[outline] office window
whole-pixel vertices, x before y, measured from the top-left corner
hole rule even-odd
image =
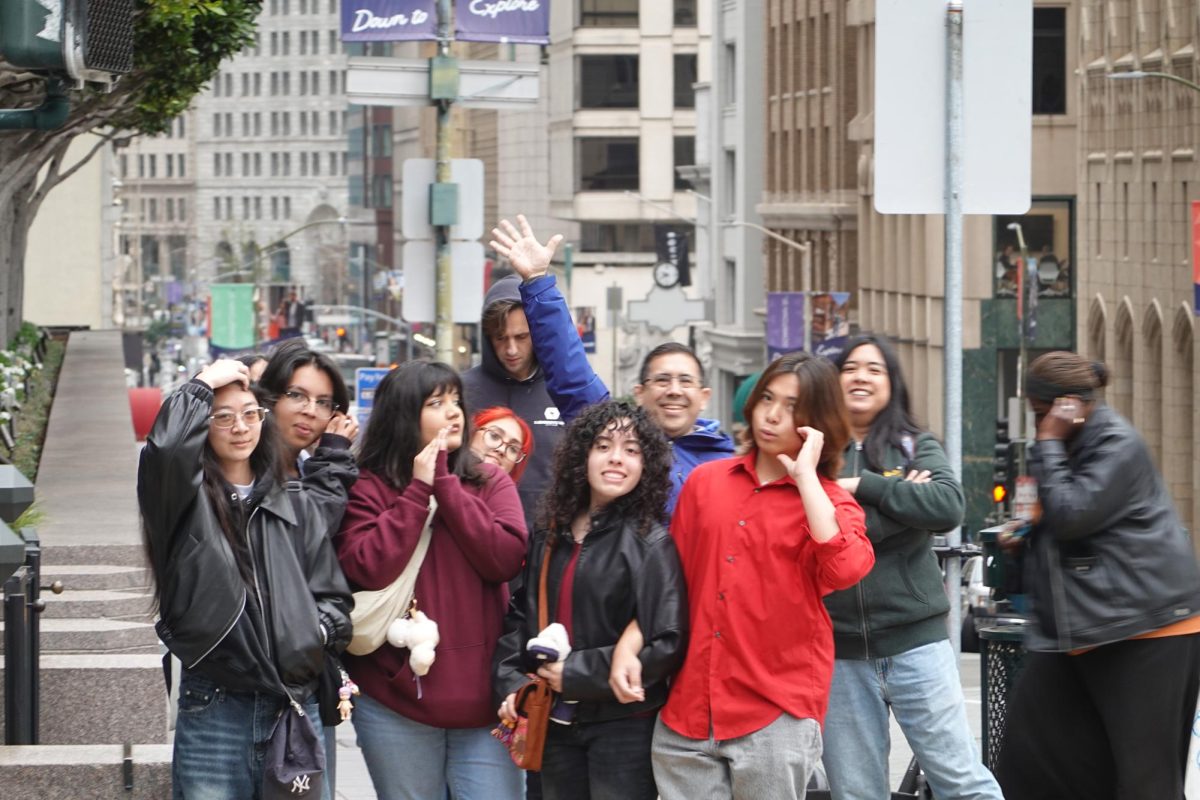
[[[299,118],[300,124],[300,136],[308,136],[308,122],[309,118],[308,114],[304,112],[300,112]]]
[[[581,27],[629,27],[636,28],[638,24],[638,12],[639,0],[580,0],[580,8],[579,22]]]
[[[674,108],[695,108],[695,93],[694,84],[698,81],[697,66],[697,54],[675,54],[674,59]]]
[[[287,196],[283,197],[283,215],[285,219],[290,219],[292,215],[291,208],[291,198]]]
[[[231,176],[233,175],[233,153],[225,153],[225,171],[226,175]]]
[[[246,197],[242,197],[242,219],[250,219],[250,198]]]
[[[220,197],[214,197],[213,200],[214,206],[213,213],[214,219],[219,220],[222,218],[221,213],[221,201]]]
[[[166,221],[173,222],[175,218],[175,207],[173,198],[167,198],[165,201],[165,213]]]
[[[577,191],[606,191],[632,189],[636,190],[639,186],[639,140],[635,138],[611,138],[590,137],[577,139]]]
[[[291,94],[290,81],[290,72],[283,72],[281,75],[281,91],[283,95],[287,96]]]
[[[313,111],[311,114],[311,131],[314,136],[320,135],[320,117],[319,112]]]
[[[261,153],[253,153],[253,172],[254,176],[262,176],[262,164]]]
[[[212,92],[214,97],[217,98],[221,97],[222,89],[222,84],[221,77],[218,73],[214,78],[212,86]]]
[[[241,155],[242,173],[243,176],[250,176],[252,173],[250,163],[250,153],[243,152]]]
[[[251,113],[247,112],[243,112],[241,116],[243,136],[248,136],[252,135]]]
[[[158,209],[157,200],[151,197],[148,201],[148,222],[158,222]]]
[[[328,91],[330,95],[336,95],[338,92],[338,71],[334,70],[330,70],[329,73],[328,84],[329,88]]]
[[[578,57],[579,108],[638,108],[639,60],[636,55],[591,55]]]
[[[1066,8],[1035,8],[1033,23],[1033,63],[1032,67],[1033,93],[1033,114],[1063,114],[1067,113],[1066,60]]]
[[[311,73],[310,85],[312,94],[316,95],[320,93],[319,82],[319,71],[314,70]]]
[[[177,173],[180,178],[186,177],[186,160],[184,154],[179,154],[177,157]]]
[[[281,51],[284,56],[290,55],[290,33],[286,31],[282,33],[281,42]]]
[[[187,222],[187,203],[186,198],[181,197],[177,199],[177,216],[180,222]]]
[[[319,153],[314,152],[312,155],[311,162],[312,176],[318,176],[321,174]]]
[[[233,96],[234,92],[233,74],[225,74],[225,96]]]
[[[691,182],[680,175],[679,168],[685,166],[695,166],[695,136],[676,136],[674,140],[674,188],[678,191],[684,191],[694,188]]]
[[[580,249],[584,252],[653,252],[655,248],[653,226],[639,223],[605,223],[583,222],[580,228]]]
[[[337,174],[337,152],[330,152],[328,155],[328,163],[329,165],[328,174],[332,176]]]
[[[212,119],[213,137],[221,137],[222,119],[222,115],[218,113],[214,113]]]
[[[392,157],[392,128],[390,124],[372,125],[372,139],[371,156],[378,158]]]
[[[254,218],[257,220],[262,220],[262,197],[253,197]]]
[[[279,84],[278,72],[270,72],[270,96],[278,96]]]
[[[338,113],[335,111],[328,111],[328,121],[329,135],[334,136],[338,135]]]
[[[262,129],[261,120],[261,112],[254,112],[253,117],[253,130],[255,136],[261,136]]]
[[[1038,296],[1044,297],[1071,297],[1073,286],[1071,271],[1073,258],[1071,237],[1074,224],[1074,203],[1069,200],[1042,200],[1034,199],[1030,211],[1020,216],[993,216],[995,252],[994,267],[995,297],[1016,297],[1018,278],[1024,276],[1024,291],[1029,292],[1028,286],[1036,274]],[[1025,253],[1021,252],[1016,232],[1008,228],[1013,223],[1020,224],[1026,245]]]
[[[262,77],[261,73],[255,73],[253,77],[253,92],[254,96],[261,96],[262,92]]]
[[[249,96],[251,89],[251,78],[250,73],[243,73],[241,76],[241,96]]]
[[[299,14],[303,15],[307,13],[307,0],[299,0]],[[316,1],[314,0],[314,5]]]
[[[300,75],[299,94],[303,96],[308,94],[308,71],[301,71]]]
[[[283,176],[291,176],[291,164],[290,153],[282,153],[282,172]]]
[[[329,30],[327,38],[327,44],[328,54],[332,55],[337,53],[338,43],[338,36],[337,31]]]
[[[177,118],[178,130],[178,136],[183,138],[186,134],[186,119],[183,115]]]
[[[174,158],[169,154],[164,155],[165,171],[165,177],[174,177]]]
[[[673,0],[674,16],[674,25],[677,27],[695,27],[697,23],[697,5],[696,0]]]
[[[299,55],[308,55],[308,40],[307,31],[299,31]]]
[[[287,137],[291,135],[290,116],[290,112],[284,111],[286,112],[281,112],[282,132],[283,136]]]
[[[377,208],[392,208],[392,179],[390,175],[384,174],[374,176],[372,180],[372,194],[370,207]]]
[[[233,198],[230,196],[224,196],[224,215],[225,219],[233,219]]]
[[[122,178],[128,177],[129,173],[128,169],[129,165],[128,156],[123,154],[119,158],[120,167],[119,171]]]
[[[273,152],[271,155],[271,176],[279,176],[279,153]]]
[[[215,177],[222,177],[222,169],[223,161],[220,153],[213,153],[213,171]]]
[[[723,100],[725,105],[732,105],[736,103],[738,98],[737,71],[737,49],[735,43],[727,43],[724,48],[724,57],[722,61],[722,68],[721,83],[724,95]]]
[[[232,111],[225,114],[225,129],[226,135],[231,137],[235,135],[233,122],[234,118]]]
[[[271,220],[278,220],[279,216],[279,199],[276,195],[271,198]]]
[[[299,162],[300,175],[305,178],[308,174],[308,157],[307,153],[300,153]]]
[[[270,55],[275,56],[279,54],[279,39],[278,32],[272,32],[270,35]]]

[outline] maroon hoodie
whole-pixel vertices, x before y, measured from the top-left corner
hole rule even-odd
[[[347,669],[364,693],[407,718],[426,725],[443,728],[482,727],[496,722],[496,712],[491,701],[491,663],[508,599],[506,582],[519,573],[526,552],[527,536],[522,507],[515,486],[507,474],[487,462],[479,466],[487,480],[481,488],[466,484],[448,472],[445,451],[438,459],[433,487],[416,478],[402,491],[397,491],[379,476],[365,469],[351,491],[341,529],[334,542],[342,568],[353,589],[379,590],[395,580],[411,558],[427,516],[431,493],[438,503],[429,547],[416,581],[415,594],[420,609],[438,624],[440,637],[435,660],[427,676],[416,679],[408,664],[409,651],[386,643],[367,656],[344,655]]]

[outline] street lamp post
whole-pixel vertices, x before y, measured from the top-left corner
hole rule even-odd
[[[1106,77],[1112,80],[1135,80],[1149,77],[1165,79],[1181,84],[1192,90],[1200,92],[1200,84],[1184,78],[1180,76],[1168,73],[1156,71],[1130,70],[1129,71],[1113,72],[1107,74]]]

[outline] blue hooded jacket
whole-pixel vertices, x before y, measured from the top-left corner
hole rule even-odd
[[[536,357],[544,374],[546,389],[565,421],[570,421],[589,405],[609,399],[610,391],[591,367],[565,301],[553,276],[542,276],[520,285],[520,296],[524,306]],[[667,506],[668,515],[673,512],[680,490],[692,470],[701,463],[730,456],[734,449],[732,440],[720,430],[719,424],[716,420],[698,419],[694,430],[671,441],[673,456],[671,471],[672,487]]]

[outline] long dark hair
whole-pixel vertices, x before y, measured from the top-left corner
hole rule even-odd
[[[873,471],[881,471],[888,468],[886,461],[889,447],[911,452],[914,448],[906,446],[905,438],[914,438],[925,431],[910,411],[910,397],[899,361],[890,343],[883,337],[868,333],[864,333],[851,339],[834,362],[840,372],[846,362],[857,348],[867,345],[874,345],[880,351],[886,368],[890,387],[890,399],[887,405],[880,410],[872,422],[864,446],[866,465]]]
[[[326,374],[331,381],[333,401],[341,412],[345,413],[349,407],[349,393],[337,363],[329,355],[310,349],[303,338],[291,338],[274,348],[258,384],[267,392],[263,402],[267,407],[272,408],[280,396],[286,391],[295,371],[303,366],[312,366]]]
[[[610,429],[632,430],[641,445],[643,464],[641,479],[631,492],[610,502],[597,514],[597,523],[620,519],[632,521],[640,535],[646,535],[654,522],[666,522],[666,503],[672,486],[670,478],[671,448],[660,428],[651,421],[642,408],[620,401],[611,401],[590,406],[570,424],[554,455],[554,474],[556,479],[550,491],[544,493],[538,516],[538,525],[549,532],[569,538],[572,521],[589,506],[591,494],[587,471],[588,456],[598,435]]]
[[[374,395],[374,404],[358,457],[359,466],[377,474],[398,490],[406,488],[412,479],[413,460],[424,446],[421,441],[421,414],[426,400],[432,395],[452,390],[458,393],[462,407],[462,445],[448,454],[448,470],[463,481],[476,485],[484,483],[484,477],[477,466],[479,461],[470,451],[470,417],[466,408],[462,382],[457,372],[446,363],[423,360],[406,361],[388,373],[379,384]]]

